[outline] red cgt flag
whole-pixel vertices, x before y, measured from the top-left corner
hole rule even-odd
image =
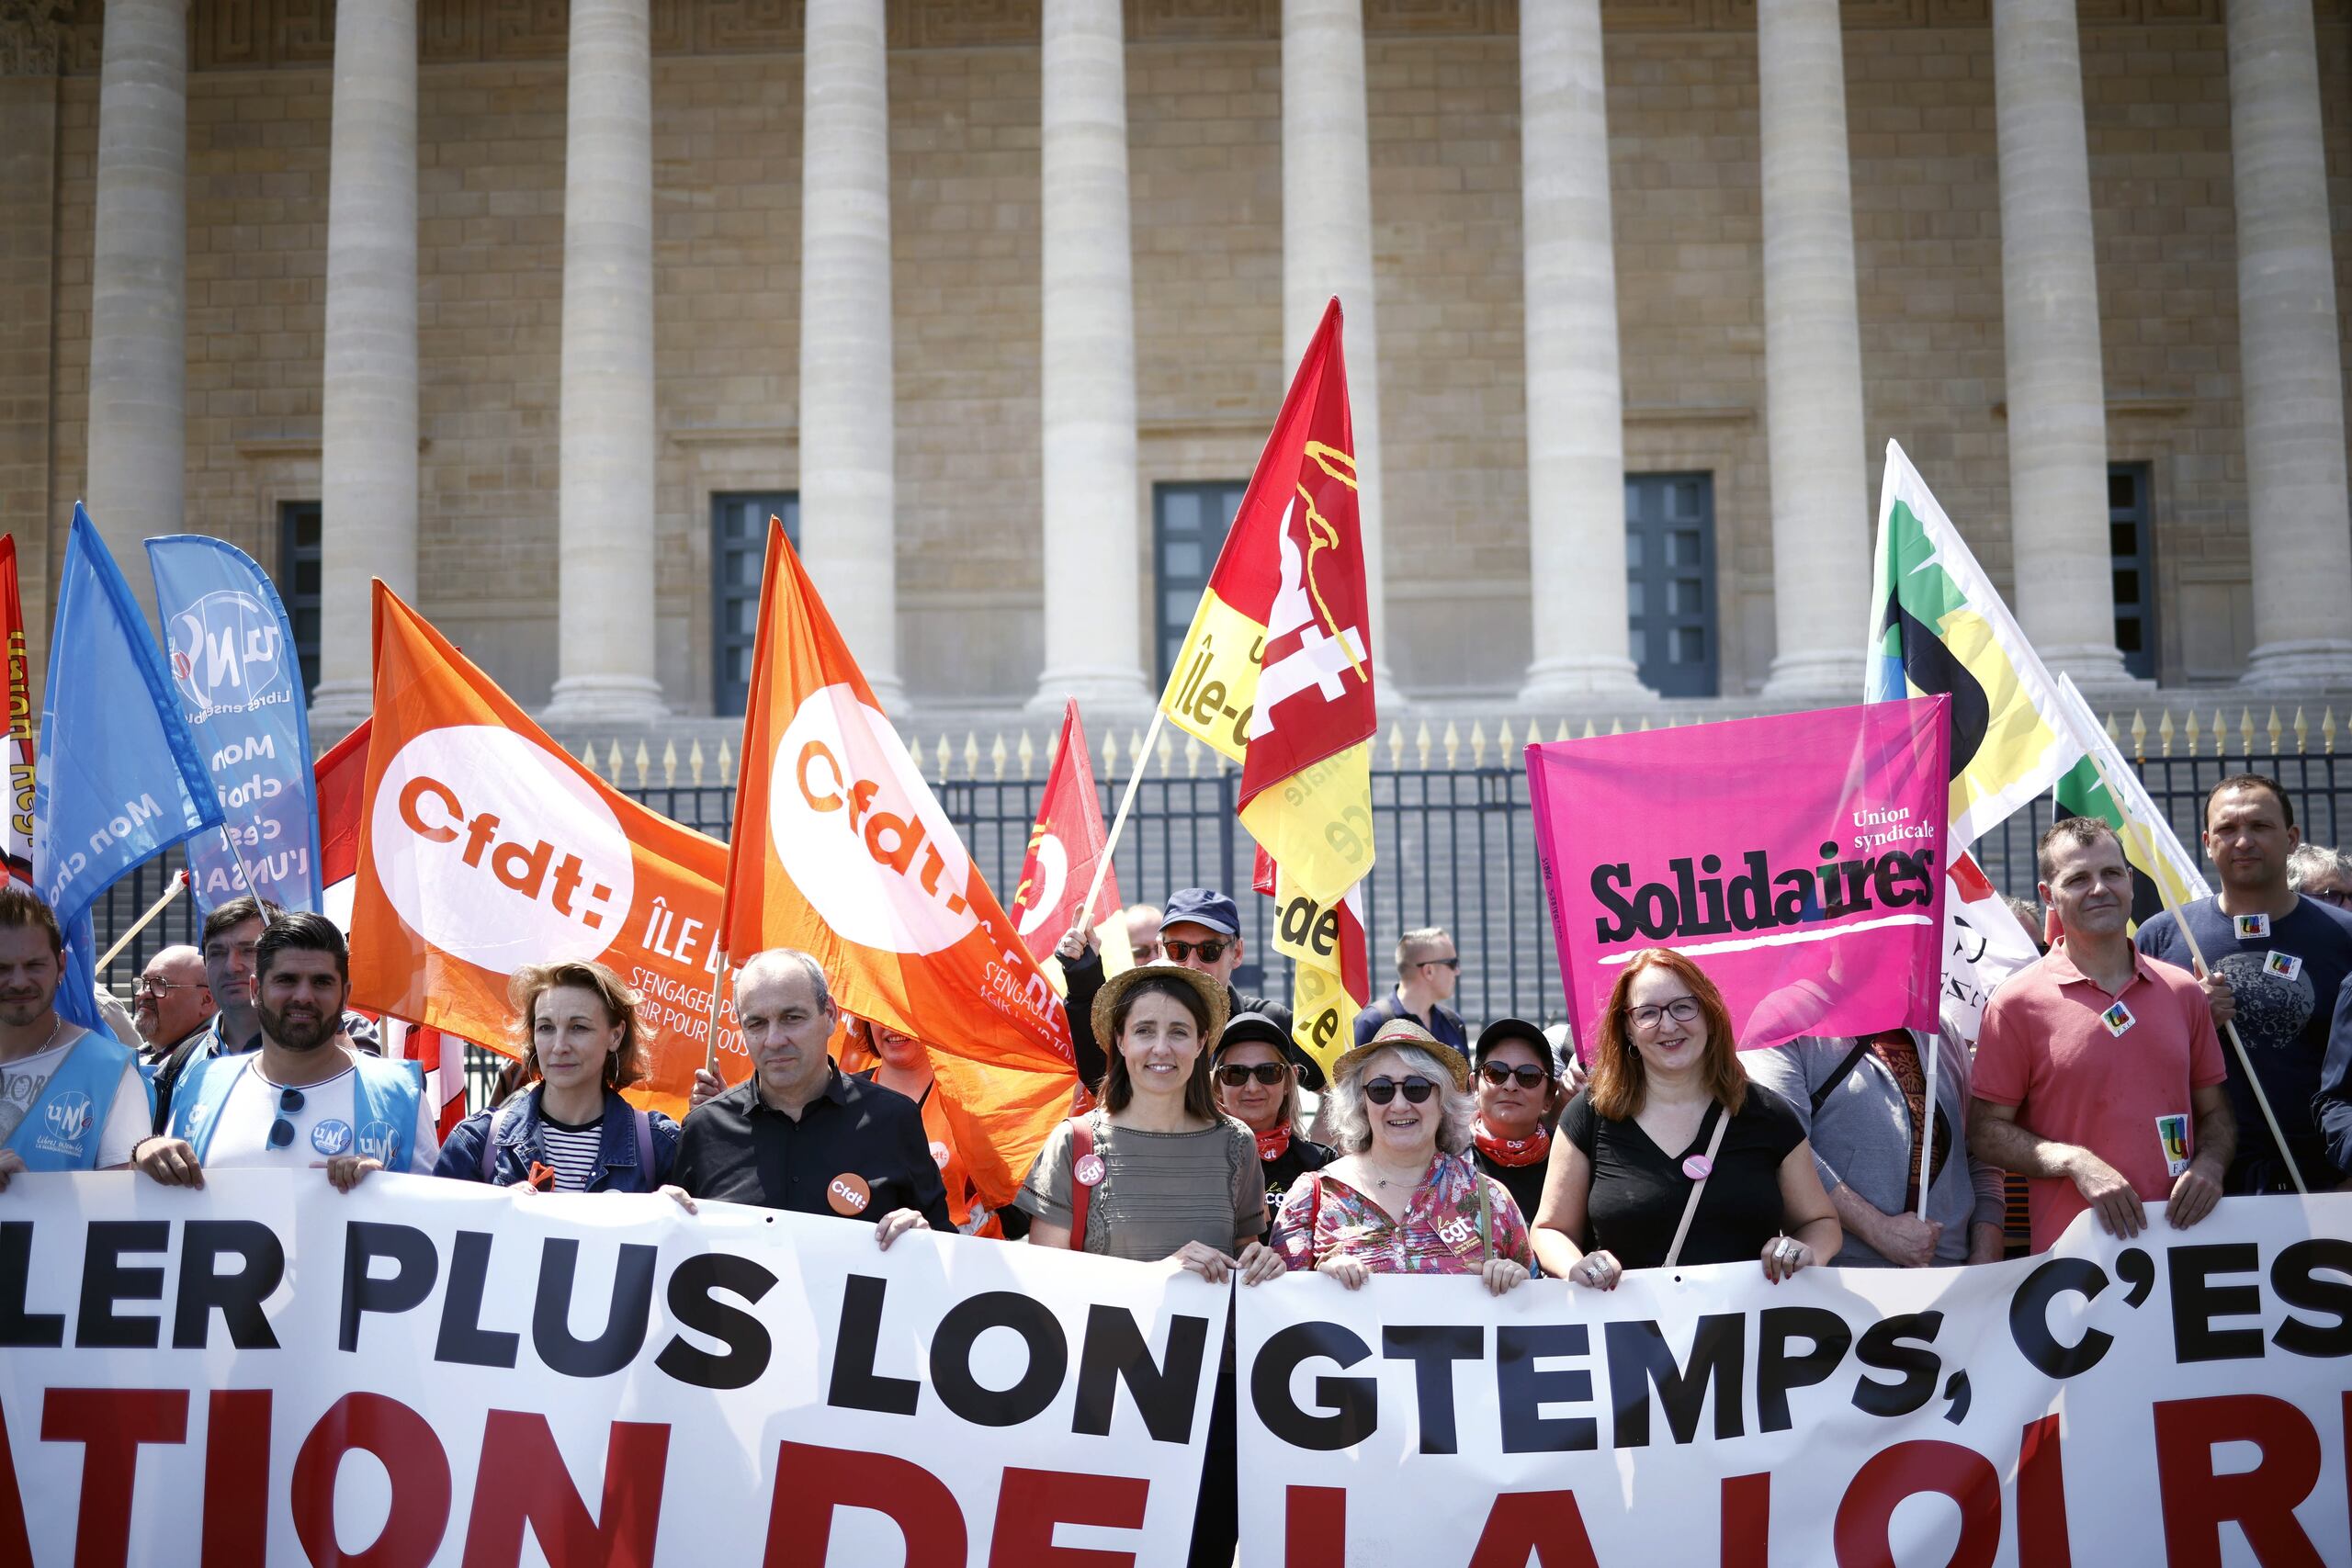
[[[1106,847],[1106,833],[1077,703],[1069,698],[1057,748],[1011,910],[1019,934],[1040,961],[1054,949],[1078,919]],[[1102,885],[1088,916],[1091,920],[1123,907],[1114,869],[1104,866]]]
[[[739,773],[736,827],[729,850],[720,945],[737,962],[762,948],[789,945],[815,954],[846,1011],[920,1038],[931,1046],[938,1083],[961,1156],[982,1199],[991,1209],[1010,1202],[1045,1136],[1069,1111],[1077,1080],[1065,1013],[866,682],[778,524],[772,518]]]

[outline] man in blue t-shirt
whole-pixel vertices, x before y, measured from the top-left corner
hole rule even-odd
[[[2211,972],[2203,980],[2217,1027],[2233,1021],[2291,1156],[2310,1189],[2325,1190],[2339,1178],[2313,1117],[2337,996],[2352,968],[2352,915],[2295,892],[2287,884],[2287,857],[2301,840],[2290,805],[2276,779],[2243,773],[2221,781],[2207,796],[2202,840],[2222,889],[2217,897],[2186,906],[2180,913]],[[2289,1170],[2250,1091],[2235,1050],[2225,1049],[2229,1089],[2240,1128],[2238,1153],[2224,1181],[2233,1194],[2292,1191]],[[2185,968],[2194,966],[2188,933],[2168,911],[2142,925],[2136,938],[2140,952]]]

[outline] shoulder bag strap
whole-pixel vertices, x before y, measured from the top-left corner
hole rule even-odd
[[[633,1116],[636,1148],[639,1163],[640,1180],[650,1187],[655,1180],[653,1145],[650,1112],[646,1108],[634,1108]]]
[[[1712,1167],[1731,1118],[1724,1113],[1719,1101],[1713,1109],[1717,1122],[1704,1153],[1710,1167],[1709,1172],[1694,1183],[1670,1247],[1662,1266],[1670,1269],[1675,1266],[1704,1190],[1712,1176]]]
[[[1811,1095],[1811,1112],[1816,1116],[1831,1095],[1851,1073],[1869,1050],[1869,1040],[1866,1036],[1858,1042],[1829,1076]]]
[[[1078,1167],[1093,1153],[1094,1138],[1090,1118],[1080,1117],[1071,1119],[1072,1139],[1070,1166],[1072,1223],[1069,1246],[1072,1251],[1084,1251],[1091,1187],[1078,1179]]]
[[[1491,1197],[1487,1179],[1472,1161],[1470,1174],[1478,1192],[1479,1216],[1478,1225],[1483,1262],[1491,1262],[1493,1258],[1493,1247],[1491,1229]]]
[[[511,1126],[510,1113],[519,1113],[518,1100],[510,1100],[507,1105],[493,1110],[485,1129],[480,1165],[481,1181],[489,1182],[494,1179],[498,1134],[502,1125]]]

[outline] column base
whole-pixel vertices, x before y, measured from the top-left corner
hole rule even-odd
[[[1863,701],[1864,664],[1860,651],[1817,650],[1775,656],[1761,694],[1773,701],[1820,700],[1839,705],[1856,705]]]
[[[1047,669],[1041,674],[1037,691],[1024,703],[1024,712],[1037,717],[1059,717],[1067,699],[1076,698],[1083,716],[1099,713],[1124,718],[1149,715],[1157,699],[1138,671],[1113,666]]]
[[[371,716],[373,705],[373,679],[322,682],[310,699],[307,715],[315,743],[327,735],[340,738]]]
[[[586,725],[637,726],[659,723],[670,715],[658,682],[647,678],[613,675],[561,677],[555,683],[548,707],[538,716],[543,723],[553,726],[577,727]]]
[[[2052,674],[2067,674],[2085,694],[2123,697],[2154,694],[2156,682],[2131,674],[2119,649],[2105,644],[2049,644],[2036,646],[2044,664]]]
[[[1532,662],[1517,698],[1520,704],[1533,706],[1574,705],[1594,698],[1625,701],[1652,701],[1657,695],[1639,680],[1637,666],[1630,659],[1584,655]]]
[[[2333,637],[2269,642],[2254,648],[2242,683],[2251,690],[2287,693],[2352,688],[2352,639]]]

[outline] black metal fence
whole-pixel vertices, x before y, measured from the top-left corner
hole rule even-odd
[[[1463,959],[1457,1008],[1473,1021],[1510,1014],[1544,1020],[1560,1016],[1558,972],[1521,766],[1377,769],[1372,777],[1378,861],[1371,881],[1369,919],[1374,988],[1391,983],[1388,952],[1400,931],[1435,924],[1452,932]],[[1250,893],[1255,846],[1237,818],[1239,774],[1204,764],[1199,773],[1147,776],[1114,863],[1125,900],[1159,903],[1175,888],[1203,885],[1232,892],[1243,909],[1246,987],[1287,997],[1290,966],[1272,953],[1273,900]],[[2279,778],[2308,840],[2341,845],[2352,832],[2352,758],[2328,751],[2145,758],[2135,764],[2154,802],[2204,866],[2197,834],[2204,795],[2220,777],[2249,771]],[[933,785],[979,868],[1002,898],[1014,888],[1044,789],[1044,780],[950,778]],[[2052,817],[2051,800],[2041,796],[1978,841],[1975,852],[1997,886],[2031,896],[2033,843]],[[631,787],[626,793],[682,823],[724,839],[732,829],[731,786]],[[199,921],[191,900],[183,897],[126,949],[105,974],[120,996],[157,947],[195,941]],[[180,865],[174,852],[120,883],[96,915],[99,943],[131,925]],[[1114,785],[1100,786],[1106,820],[1116,804]]]

